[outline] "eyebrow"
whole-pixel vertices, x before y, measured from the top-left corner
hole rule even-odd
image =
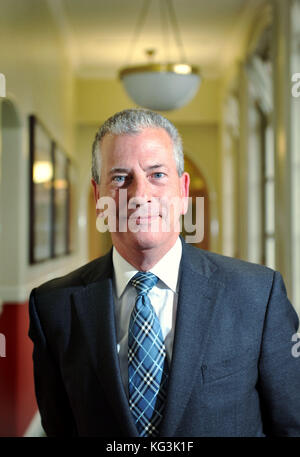
[[[117,173],[129,173],[131,169],[118,167],[114,167],[110,170],[109,174],[111,175]],[[167,167],[163,164],[155,164],[146,168],[145,171],[147,171],[159,168],[165,168]]]
[[[115,173],[129,173],[130,170],[126,168],[123,168],[115,167],[111,169],[109,173],[111,175]]]
[[[146,168],[146,170],[150,170],[160,168],[166,168],[164,164],[157,164],[150,166]]]

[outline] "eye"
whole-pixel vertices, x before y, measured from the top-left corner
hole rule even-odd
[[[126,176],[120,175],[116,175],[118,176],[114,176],[112,179],[113,182],[117,184],[121,184],[125,182]]]
[[[161,172],[154,172],[152,176],[156,179],[160,179],[166,176],[165,173]]]

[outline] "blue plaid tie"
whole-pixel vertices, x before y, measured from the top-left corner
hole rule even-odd
[[[128,366],[129,404],[140,436],[157,436],[159,431],[159,425],[162,419],[166,396],[168,373],[168,365],[166,356],[166,352],[159,320],[152,306],[149,298],[147,294],[157,282],[158,278],[153,274],[149,272],[138,272],[131,280],[132,285],[136,288],[138,293],[133,311],[130,319],[128,339]]]

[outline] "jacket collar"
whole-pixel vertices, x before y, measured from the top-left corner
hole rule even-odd
[[[104,279],[113,278],[112,250],[111,248],[108,253],[102,257],[96,259],[85,266],[82,270],[81,277],[85,285],[89,285],[103,280]]]
[[[200,275],[208,279],[216,272],[217,268],[215,264],[207,258],[206,252],[201,249],[191,246],[185,242],[184,238],[180,234],[180,239],[182,243],[182,253],[181,268],[187,266]],[[85,285],[88,285],[107,278],[113,278],[112,248],[108,253],[102,257],[98,258],[86,265],[82,272],[81,277]]]

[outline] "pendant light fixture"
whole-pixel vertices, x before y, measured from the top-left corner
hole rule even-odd
[[[196,94],[200,84],[201,80],[198,68],[187,63],[172,0],[160,0],[160,6],[161,20],[163,16],[168,20],[174,35],[175,41],[179,51],[180,61],[171,63],[168,59],[162,63],[155,62],[156,49],[147,49],[146,54],[148,59],[148,63],[142,65],[128,66],[123,67],[119,72],[119,76],[129,97],[139,106],[150,109],[160,111],[165,111],[177,109],[187,104]],[[148,12],[151,0],[144,0],[135,31],[130,51],[133,53],[133,49],[136,45]]]

